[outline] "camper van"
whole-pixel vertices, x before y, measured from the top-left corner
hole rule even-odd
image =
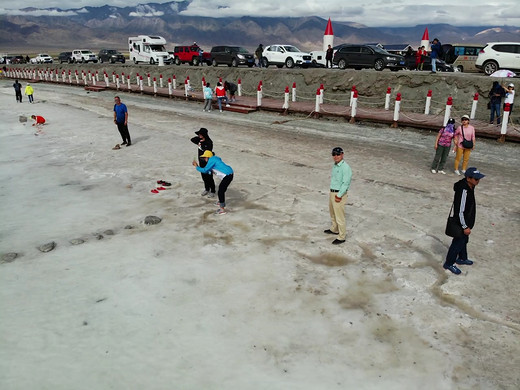
[[[173,61],[169,54],[165,48],[166,40],[160,36],[152,36],[140,35],[136,37],[129,37],[128,41],[129,45],[129,58],[136,64],[140,62],[143,62],[151,64],[159,64],[162,62],[165,64],[171,64]]]

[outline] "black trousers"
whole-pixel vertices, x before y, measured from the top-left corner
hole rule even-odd
[[[467,250],[467,246],[469,239],[469,235],[464,235],[461,237],[453,238],[452,242],[448,251],[444,265],[445,267],[449,267],[455,264],[457,259],[464,260],[468,260]]]
[[[119,131],[123,141],[123,143],[126,142],[127,144],[131,144],[130,134],[129,133],[128,126],[123,123],[116,122]]]
[[[205,189],[207,191],[212,192],[210,193],[215,193],[215,183],[212,174],[207,174],[201,173],[201,176],[204,183]]]
[[[232,181],[233,179],[233,174],[229,174],[224,177],[219,185],[218,194],[219,201],[222,208],[225,207],[225,193],[228,187]]]
[[[20,92],[16,91],[15,92],[17,102],[20,101],[18,102],[22,102],[22,95],[20,90]]]

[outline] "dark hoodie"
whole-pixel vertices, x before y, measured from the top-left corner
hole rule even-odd
[[[199,146],[198,148],[199,164],[201,167],[205,167],[207,161],[199,157],[207,150],[212,151],[213,149],[213,143],[207,132],[202,133],[204,134],[205,140],[201,142],[201,140],[198,136],[191,138],[191,142]]]
[[[490,103],[491,105],[500,104],[502,99],[505,95],[505,92],[501,85],[497,82],[499,81],[494,81],[491,89],[489,93]]]
[[[476,216],[476,205],[474,193],[474,189],[471,189],[465,177],[454,184],[454,216],[456,217],[463,229],[469,228],[472,229],[474,225]]]

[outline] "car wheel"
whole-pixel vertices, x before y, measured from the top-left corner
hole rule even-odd
[[[217,61],[215,60],[217,59],[213,59],[212,61],[212,65],[213,67],[217,67],[218,65]]]
[[[180,61],[179,57],[175,57],[175,61],[174,59],[176,65],[180,66],[181,65],[181,61]]]
[[[268,68],[269,66],[269,62],[267,58],[263,57],[262,59],[262,63],[263,67]]]
[[[485,75],[490,75],[498,70],[499,66],[498,65],[495,61],[487,61],[489,62],[485,62],[483,67]]]
[[[136,64],[138,64],[138,62],[134,56],[133,61],[133,63]]]
[[[458,65],[455,69],[456,72],[463,72],[464,70],[463,66],[462,65]]]
[[[338,67],[341,69],[345,69],[347,68],[347,64],[345,59],[340,59],[338,62]]]
[[[98,63],[98,60],[94,60],[93,63]]]
[[[81,60],[82,65],[84,62],[85,64],[85,60],[83,57]]]
[[[150,58],[150,63],[149,61],[150,65],[155,65],[155,62],[153,58]]]
[[[291,57],[287,58],[285,62],[285,66],[288,68],[293,68],[294,66],[294,61]]]
[[[125,60],[126,61],[124,58],[121,62],[123,64],[125,64]]]
[[[69,64],[73,64],[74,63],[74,59],[69,58],[68,61]]]
[[[112,57],[110,62],[113,64],[117,61],[113,58]]]
[[[236,67],[238,66],[238,62],[237,62],[236,58],[233,58],[231,64],[232,67]]]
[[[377,71],[381,71],[383,70],[385,65],[383,60],[382,59],[378,59],[375,61],[374,68]]]
[[[99,58],[99,62],[102,63],[103,63],[103,60],[100,56]]]
[[[194,66],[198,66],[200,62],[200,61],[199,57],[194,57],[192,60],[193,67]]]

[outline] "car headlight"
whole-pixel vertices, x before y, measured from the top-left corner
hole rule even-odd
[[[242,54],[237,54],[237,57],[240,59],[245,59],[245,56]]]
[[[389,61],[397,61],[397,58],[393,57],[387,57],[385,58]]]

